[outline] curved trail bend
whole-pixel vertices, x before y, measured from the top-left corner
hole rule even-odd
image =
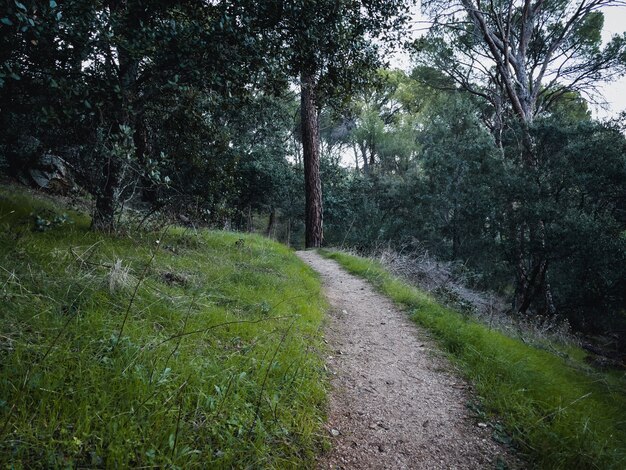
[[[297,252],[299,257],[321,274],[325,291],[331,307],[325,333],[331,352],[327,362],[332,372],[328,427],[333,447],[319,462],[320,468],[365,469],[471,469],[494,468],[498,459],[511,460],[506,451],[492,440],[489,429],[481,427],[469,416],[465,405],[470,397],[467,383],[454,376],[448,363],[437,351],[434,342],[388,299],[375,291],[367,282],[343,271],[335,261],[329,260],[312,251]]]

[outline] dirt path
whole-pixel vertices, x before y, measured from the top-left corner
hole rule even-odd
[[[506,452],[493,441],[489,429],[470,417],[465,406],[469,398],[468,385],[453,375],[447,361],[439,354],[433,341],[388,299],[374,291],[368,283],[342,270],[336,262],[324,258],[313,251],[297,253],[301,258],[321,274],[331,308],[326,333],[332,355],[328,357],[328,364],[333,374],[328,427],[334,448],[321,459],[319,468],[372,469],[472,469],[495,468],[498,460],[511,461]]]

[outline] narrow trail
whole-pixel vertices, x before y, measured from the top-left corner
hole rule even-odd
[[[438,351],[434,342],[388,299],[377,292],[365,281],[345,272],[337,263],[311,251],[298,252],[298,256],[321,274],[326,295],[332,308],[325,332],[331,352],[327,362],[332,372],[329,417],[327,428],[331,436],[333,447],[319,462],[319,468],[364,469],[471,469],[494,468],[499,460],[512,461],[511,456],[492,439],[488,428],[482,427],[468,414],[466,404],[470,398],[468,385],[454,375],[449,364]]]

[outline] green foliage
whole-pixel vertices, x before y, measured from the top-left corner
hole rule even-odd
[[[326,383],[319,333],[324,305],[317,277],[286,248],[260,237],[224,232],[193,231],[172,227],[161,233],[139,232],[128,238],[105,237],[89,231],[89,219],[82,214],[68,213],[75,224],[51,227],[44,232],[32,231],[30,213],[61,214],[54,204],[39,201],[12,188],[4,188],[0,194],[0,252],[2,271],[0,298],[0,463],[10,467],[125,467],[132,466],[310,468],[319,444]]]
[[[516,217],[524,217],[528,220],[544,220],[546,225],[546,252],[552,268],[551,280],[557,305],[579,329],[597,331],[608,330],[620,332],[624,329],[624,319],[620,312],[626,303],[624,284],[626,277],[626,243],[622,236],[626,222],[623,208],[626,203],[626,140],[619,130],[588,121],[572,123],[567,120],[545,119],[537,122],[533,128],[540,165],[535,175],[519,170],[509,173],[508,187],[515,193],[524,195],[524,203]]]
[[[369,280],[372,284],[408,310],[415,321],[432,332],[462,372],[473,384],[485,407],[503,419],[507,430],[520,448],[538,468],[615,469],[622,468],[626,463],[626,426],[621,418],[626,404],[623,373],[616,376],[596,372],[577,362],[574,357],[583,355],[581,351],[573,351],[569,361],[495,332],[463,315],[439,305],[428,295],[389,274],[376,262],[338,252],[322,251],[324,255],[338,261],[348,270]],[[494,438],[502,437],[502,431],[494,427]]]
[[[152,203],[162,206],[174,190],[194,198],[199,191],[179,183],[192,173],[194,183],[212,191],[205,208],[213,214],[222,202],[219,195],[223,192],[231,201],[237,191],[233,169],[241,154],[235,154],[229,146],[237,129],[227,125],[229,116],[241,111],[240,105],[264,90],[282,92],[286,86],[285,74],[275,66],[278,57],[267,57],[265,41],[269,36],[250,30],[250,24],[233,16],[231,1],[197,5],[187,2],[109,2],[81,1],[51,5],[46,2],[27,3],[24,11],[14,6],[8,8],[15,35],[2,35],[1,65],[19,78],[0,85],[0,100],[4,108],[0,123],[5,130],[0,138],[0,148],[12,174],[27,171],[43,150],[60,155],[78,171],[81,183],[97,200],[95,216],[106,218],[110,226],[115,211],[138,192]],[[38,141],[39,147],[30,152],[22,152],[19,142]],[[34,25],[17,27],[25,22],[23,15]]]
[[[381,73],[382,84],[354,106],[354,126],[350,134],[362,165],[360,172],[335,167],[330,159],[323,165],[326,239],[330,245],[350,247],[365,252],[387,242],[398,248],[426,250],[440,259],[460,261],[477,275],[472,278],[481,286],[511,296],[518,263],[530,264],[534,256],[544,256],[549,266],[549,278],[555,310],[581,332],[624,332],[624,269],[626,252],[622,235],[626,227],[623,210],[626,200],[624,192],[626,141],[618,128],[590,120],[586,106],[577,93],[564,94],[553,105],[552,111],[524,129],[511,124],[496,140],[485,122],[485,111],[478,100],[459,91],[437,92],[418,83],[424,70],[419,68],[410,78],[400,73]],[[524,133],[530,133],[537,162],[531,172],[525,162]],[[531,227],[542,225],[546,240],[539,242]],[[546,309],[539,295],[532,304],[536,312]],[[395,147],[405,150],[384,152]]]
[[[407,2],[403,0],[383,1],[337,0],[296,0],[282,1],[273,0],[262,2],[239,2],[239,15],[251,17],[253,25],[263,30],[271,31],[272,51],[281,57],[289,75],[299,79],[302,73],[314,74],[317,82],[318,103],[334,99],[342,101],[350,97],[367,81],[380,63],[378,52],[379,46],[372,39],[392,38],[401,35],[401,28],[407,19],[406,12]]]
[[[614,35],[607,44],[602,44],[602,33],[604,14],[601,9],[620,5],[620,1],[608,0],[539,3],[532,6],[527,1],[514,1],[496,4],[491,8],[481,8],[480,2],[427,0],[422,3],[423,13],[436,20],[426,35],[417,39],[413,45],[416,60],[423,66],[434,68],[459,87],[477,96],[490,107],[498,128],[502,129],[502,119],[519,119],[528,124],[538,115],[548,112],[559,98],[568,93],[595,93],[598,80],[611,80],[614,76],[625,72],[622,58],[626,47],[626,37]],[[442,85],[436,74],[434,84]]]

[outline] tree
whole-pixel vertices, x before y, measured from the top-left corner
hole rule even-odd
[[[242,20],[233,14],[234,2],[225,1],[200,3],[183,0],[173,2],[158,0],[79,0],[74,2],[33,1],[24,3],[8,1],[5,16],[1,14],[0,92],[1,118],[7,130],[0,138],[0,146],[7,149],[19,148],[14,143],[22,141],[38,142],[36,151],[53,151],[71,159],[96,201],[92,227],[97,230],[112,231],[115,227],[115,214],[121,198],[130,196],[137,189],[153,199],[159,172],[155,165],[169,158],[198,158],[198,152],[186,152],[195,145],[193,135],[168,124],[182,108],[199,117],[206,148],[220,152],[225,141],[215,118],[220,106],[236,106],[238,100],[266,86],[273,89],[286,88],[286,81],[273,75],[275,58],[265,56],[264,36],[249,29],[249,15]],[[7,150],[12,167],[19,167],[24,156]],[[160,134],[163,128],[172,129],[171,141],[164,144]],[[181,154],[168,156],[167,150],[179,150]]]
[[[307,247],[320,247],[323,241],[322,197],[320,175],[320,137],[318,119],[319,111],[323,104],[338,98],[345,99],[367,80],[380,64],[379,48],[374,41],[385,39],[399,33],[406,16],[408,2],[404,0],[371,1],[357,0],[274,0],[260,3],[256,8],[260,27],[273,31],[276,39],[274,51],[283,55],[290,76],[299,79],[301,90],[301,120],[305,184],[306,212],[305,217],[306,225],[305,238]]]
[[[513,156],[530,175],[537,173],[540,163],[531,125],[536,117],[546,113],[563,97],[571,92],[593,96],[598,82],[626,72],[626,36],[616,36],[602,49],[600,35],[603,23],[601,8],[625,4],[615,0],[587,0],[546,2],[542,0],[516,0],[493,2],[466,0],[447,2],[434,0],[422,2],[434,21],[428,37],[417,41],[416,47],[422,60],[447,74],[463,89],[484,99],[491,106],[491,117],[487,120],[498,144],[502,146],[502,133],[506,128],[517,129],[522,144]],[[518,215],[524,201],[512,201],[509,210],[517,240],[517,310],[524,313],[539,296],[543,297],[543,310],[550,313],[555,311],[549,280],[545,221],[538,219],[533,225]]]
[[[368,174],[375,170],[385,174],[406,172],[417,151],[416,139],[417,117],[422,107],[425,89],[400,70],[380,70],[377,75],[376,82],[361,93],[353,106],[354,124],[351,134],[351,139],[356,155],[361,154],[364,173]]]
[[[535,117],[549,109],[557,98],[569,92],[575,91],[593,99],[597,94],[599,81],[609,80],[626,72],[626,36],[614,36],[603,49],[601,35],[603,24],[601,8],[626,4],[616,0],[579,0],[575,2],[558,1],[554,2],[519,0],[492,2],[465,0],[450,2],[432,0],[422,2],[435,21],[427,38],[416,41],[416,46],[425,61],[452,77],[462,88],[489,101],[497,113],[510,112],[526,124],[531,123]]]

